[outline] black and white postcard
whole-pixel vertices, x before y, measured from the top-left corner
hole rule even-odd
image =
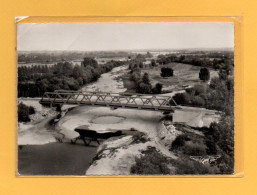
[[[18,174],[23,176],[32,175],[145,175],[222,175],[234,174],[234,23],[182,23],[164,22],[161,23],[17,23],[17,64],[18,68],[17,99],[18,115],[17,142]]]

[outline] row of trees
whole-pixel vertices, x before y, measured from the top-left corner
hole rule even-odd
[[[90,52],[76,51],[50,51],[40,52],[34,51],[36,52],[19,52],[18,55],[18,62],[21,63],[54,63],[61,60],[66,61],[74,61],[78,59],[82,59],[85,57],[92,58],[96,57],[97,58],[107,58],[122,57],[126,58],[128,57],[133,58],[137,55],[134,53],[122,51],[94,51]]]
[[[82,86],[95,81],[104,73],[109,71],[115,67],[119,66],[124,64],[124,62],[116,61],[111,61],[103,65],[98,65],[97,61],[91,58],[85,58],[81,66],[74,66],[68,62],[62,62],[57,64],[50,67],[45,66],[43,67],[20,67],[18,70],[18,97],[37,97],[42,96],[44,92],[48,91],[61,90],[79,90]]]
[[[174,62],[179,63],[190,64],[196,66],[206,67],[213,68],[217,70],[223,69],[229,73],[233,71],[234,65],[233,55],[225,55],[222,53],[215,53],[215,58],[212,58],[203,54],[204,55],[174,55],[176,54],[160,55],[158,57],[157,62],[162,65],[168,64]]]

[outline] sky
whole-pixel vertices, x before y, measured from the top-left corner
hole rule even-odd
[[[26,23],[28,24],[20,23],[17,28],[17,47],[18,51],[58,50],[98,51],[121,50],[138,50],[161,49],[176,49],[199,48],[234,48],[234,23]]]

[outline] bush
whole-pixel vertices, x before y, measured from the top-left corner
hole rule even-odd
[[[197,84],[194,86],[195,94],[193,95],[197,96],[201,94],[203,94],[207,92],[207,86],[204,84]]]
[[[34,107],[30,106],[29,107],[29,114],[35,114],[35,110]]]
[[[29,114],[29,107],[22,103],[21,102],[18,106],[18,121],[21,122],[28,122],[30,121]]]
[[[97,68],[98,64],[96,60],[93,58],[85,57],[82,63],[82,64],[84,68],[88,66],[91,66]]]
[[[191,101],[190,95],[189,95],[186,93],[179,93],[173,96],[174,101],[178,104],[185,105],[191,104],[190,103],[190,99]],[[170,101],[170,104],[173,105],[173,101]]]
[[[159,83],[158,82],[155,86],[154,90],[153,88],[153,93],[158,94],[159,94],[163,91],[162,90],[163,85]]]
[[[213,170],[209,167],[202,164],[196,161],[184,157],[176,160],[171,160],[172,165],[177,168],[175,173],[179,175],[188,174],[212,174],[213,172]]]
[[[210,73],[208,69],[206,68],[201,68],[199,74],[199,76],[200,80],[207,81],[210,79]]]
[[[199,145],[193,144],[195,145],[185,145],[183,148],[183,153],[190,156],[202,156],[206,155],[206,151],[205,147]]]
[[[210,139],[206,141],[206,147],[207,145],[206,153],[209,155],[216,155],[217,154],[217,150],[215,142],[211,139]]]
[[[137,87],[137,91],[140,93],[146,94],[150,94],[152,89],[150,84],[147,84],[143,82],[142,82],[140,83],[139,83]]]
[[[139,64],[139,68],[143,68],[143,63],[141,61]]]
[[[143,83],[148,84],[150,84],[150,81],[148,73],[144,73],[143,77],[142,78]]]
[[[157,65],[155,60],[153,58],[151,61],[151,65],[152,67],[156,67]]]
[[[173,76],[173,69],[172,68],[164,67],[162,68],[161,69],[161,76],[164,77],[169,77]]]
[[[195,88],[193,87],[189,87],[191,88],[186,88],[185,91],[189,94],[193,96],[194,94],[195,96]]]
[[[200,106],[201,107],[205,105],[205,103],[204,99],[199,96],[194,96],[192,99],[191,105],[192,104],[196,106]]]
[[[185,142],[185,141],[189,141],[189,138],[187,136],[183,135],[178,135],[180,136],[177,136],[175,140],[174,140],[172,144],[171,149],[176,149],[180,147],[184,146]]]
[[[142,157],[138,158],[135,159],[136,163],[132,166],[130,172],[132,173],[130,174],[149,175],[157,175],[170,174],[171,172],[167,165],[168,160],[167,159],[166,157],[161,154],[153,147],[147,147],[149,148],[145,151],[141,153],[145,154]]]

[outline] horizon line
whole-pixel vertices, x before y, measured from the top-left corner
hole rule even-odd
[[[74,51],[72,52],[124,52],[128,51],[132,52],[139,51],[150,51],[148,52],[155,51],[164,51],[185,50],[209,50],[207,49],[214,50],[224,49],[229,50],[234,50],[234,47],[202,47],[200,48],[180,48],[170,49],[166,48],[160,49],[153,48],[149,49],[123,49],[105,50],[58,50],[60,49],[50,50],[17,50],[17,52],[49,52],[54,51],[63,52],[65,51],[70,52]]]

